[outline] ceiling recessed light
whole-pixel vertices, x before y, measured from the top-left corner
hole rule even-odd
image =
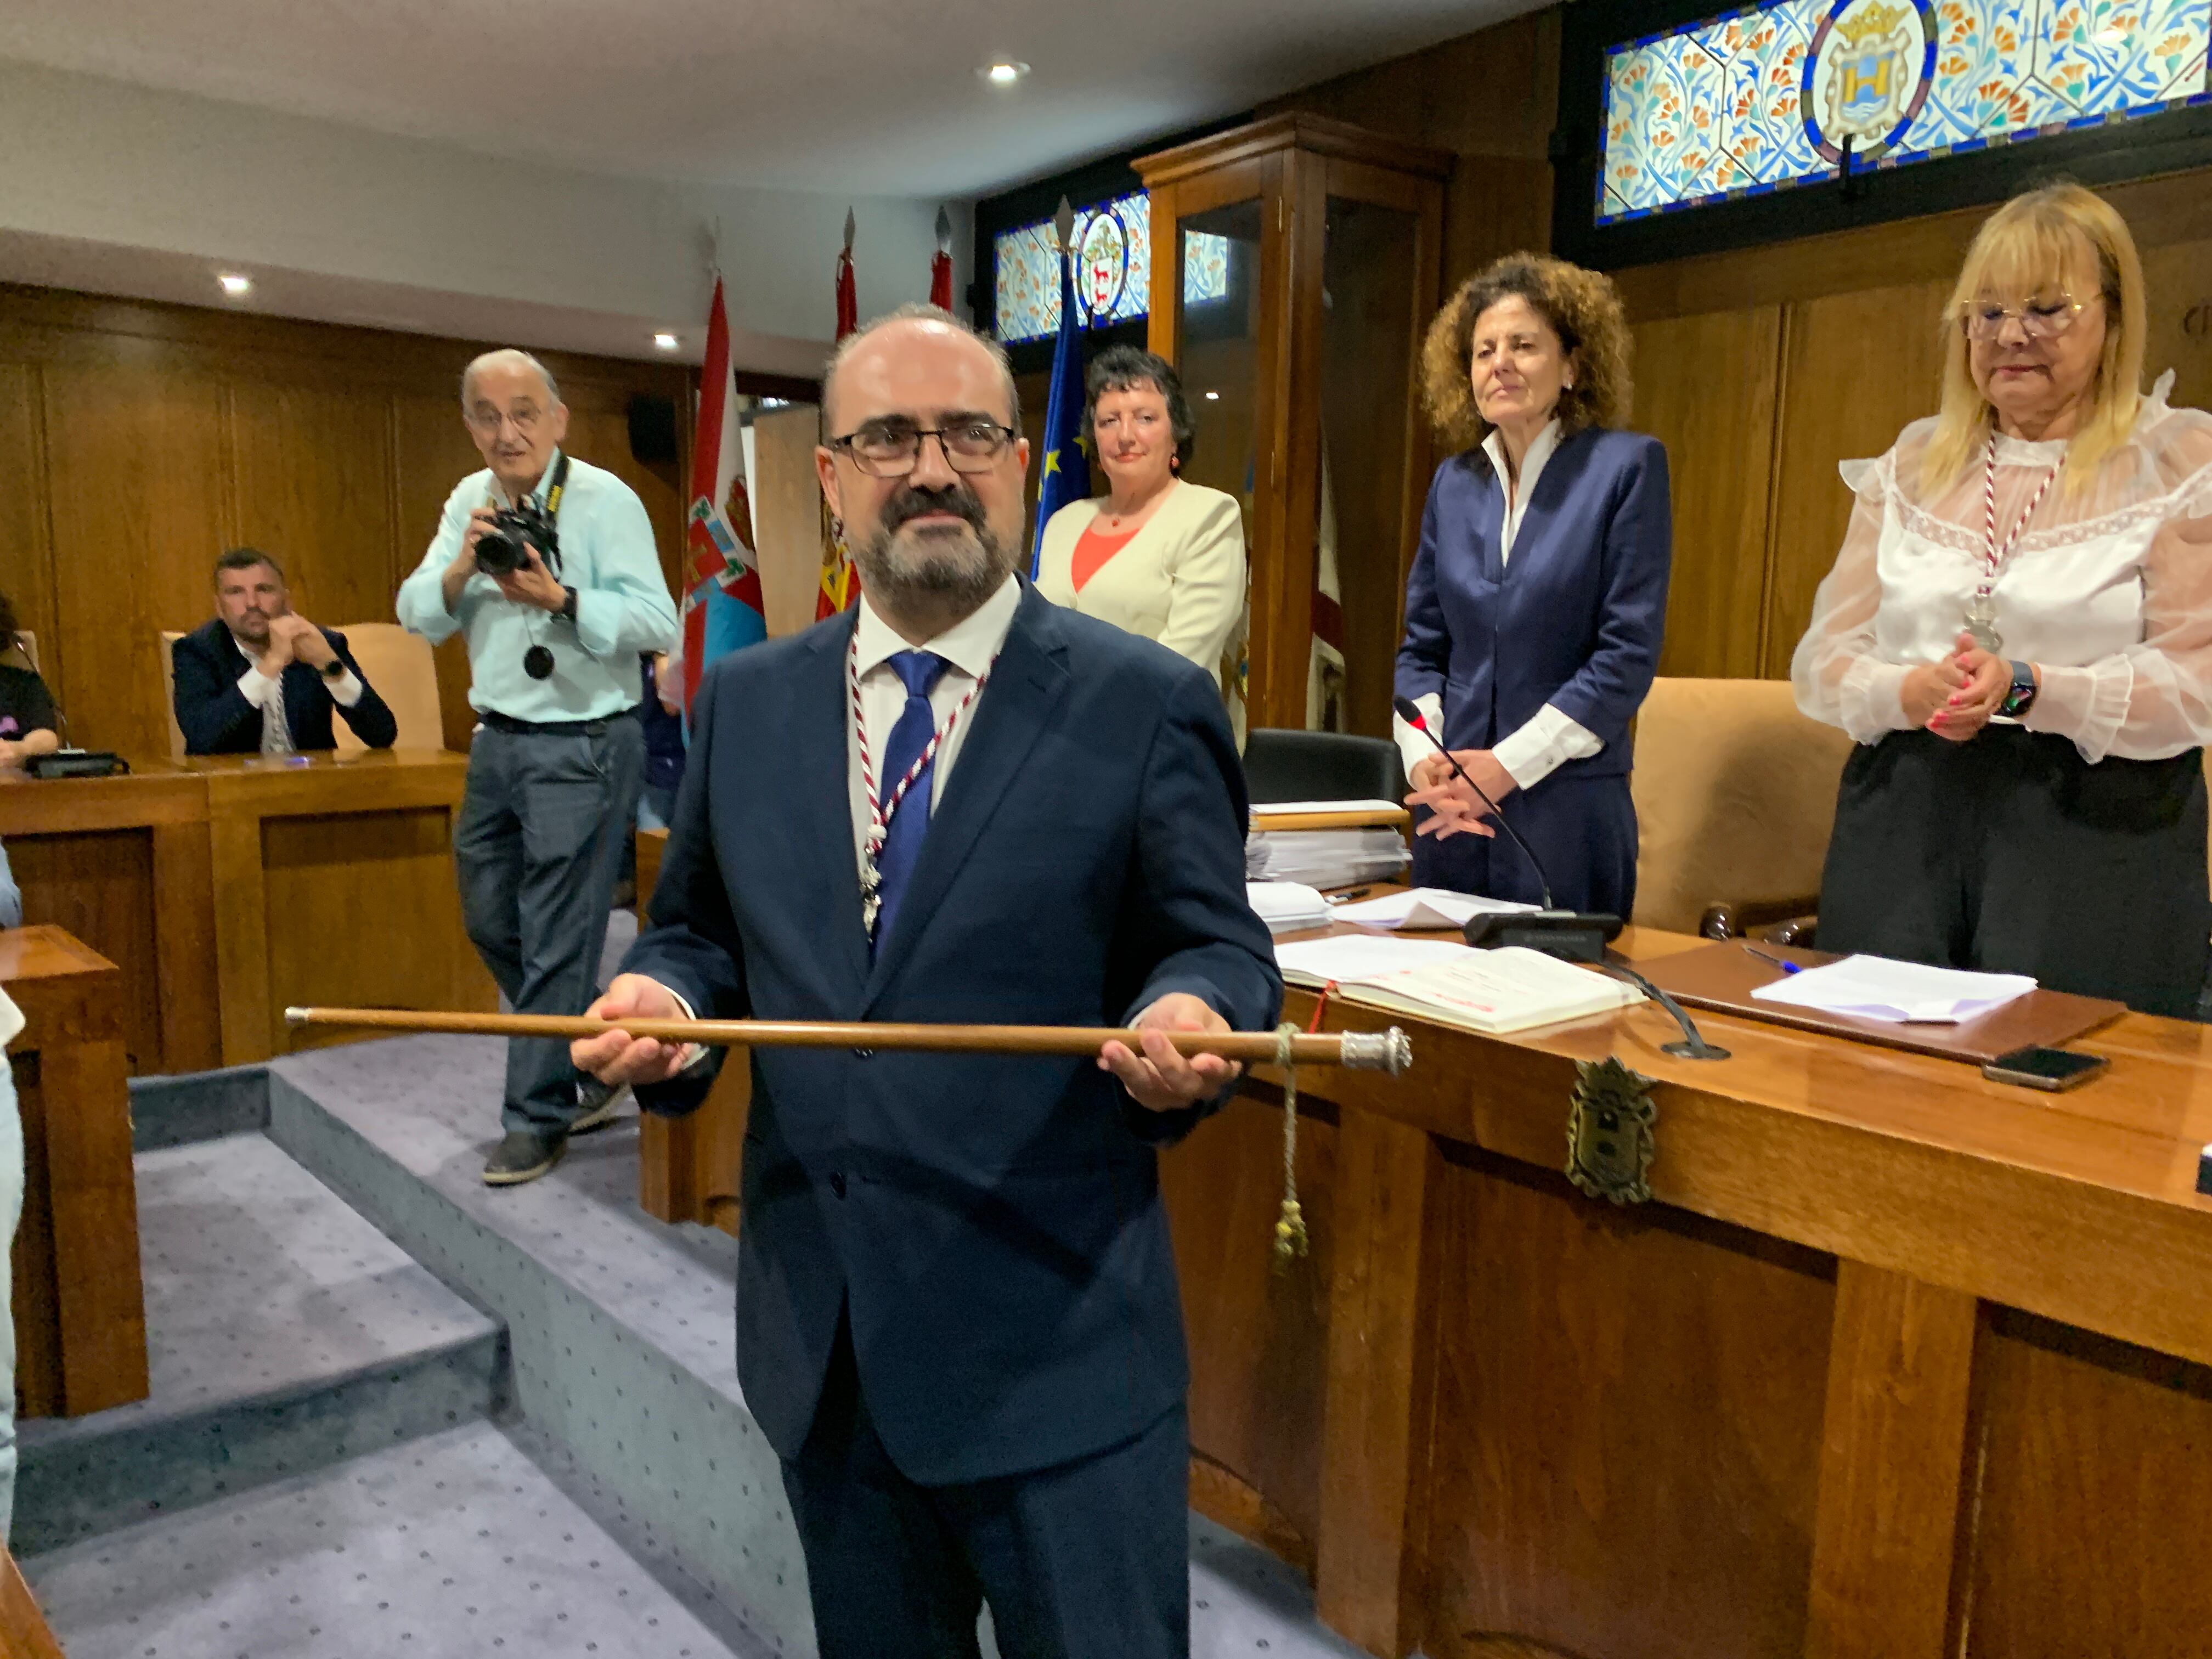
[[[1030,64],[1018,61],[1003,59],[992,62],[978,72],[994,85],[1008,86],[1018,82],[1030,72]]]
[[[656,333],[653,337],[653,343],[659,349],[665,351],[672,351],[678,349],[680,343],[677,334],[664,331]]]
[[[1217,391],[1209,390],[1203,394],[1207,401],[1218,401],[1221,394]]]
[[[232,297],[243,297],[251,292],[253,285],[252,280],[247,276],[234,273],[226,273],[219,275],[218,281],[225,294]]]

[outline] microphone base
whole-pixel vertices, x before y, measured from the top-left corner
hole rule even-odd
[[[1566,961],[1602,963],[1607,944],[1622,931],[1623,919],[1608,914],[1545,910],[1534,912],[1479,914],[1468,919],[1462,930],[1467,944],[1478,948],[1523,947],[1536,950]]]

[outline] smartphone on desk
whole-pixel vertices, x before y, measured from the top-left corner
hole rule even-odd
[[[2065,1091],[2086,1082],[2107,1069],[2110,1061],[2105,1057],[2040,1046],[2029,1046],[2002,1054],[1982,1067],[1983,1075],[1995,1081],[2050,1091]]]

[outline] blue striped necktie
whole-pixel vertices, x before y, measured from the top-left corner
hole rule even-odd
[[[929,744],[937,727],[928,696],[948,665],[947,659],[932,652],[915,649],[896,653],[886,659],[907,688],[908,698],[890,736],[878,785],[884,805]],[[935,757],[914,780],[888,825],[877,862],[879,907],[870,949],[889,938],[902,894],[915,866],[928,829]]]

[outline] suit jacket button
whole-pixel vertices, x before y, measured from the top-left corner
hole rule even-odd
[[[842,1200],[845,1197],[847,1189],[846,1179],[842,1173],[832,1173],[830,1177],[830,1186],[835,1196]]]

